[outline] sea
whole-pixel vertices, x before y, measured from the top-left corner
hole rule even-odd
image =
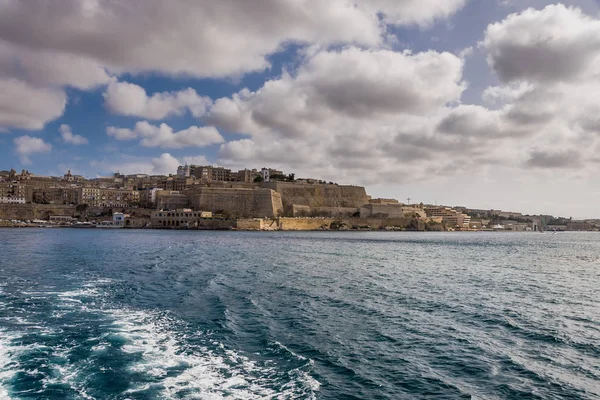
[[[0,399],[600,399],[600,233],[552,233],[287,232],[231,232],[76,229],[0,229]]]

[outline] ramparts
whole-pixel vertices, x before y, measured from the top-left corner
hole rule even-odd
[[[394,228],[412,230],[425,230],[424,222],[409,218],[279,218],[279,229],[286,231],[293,230],[344,229],[362,229],[377,230],[389,228]]]
[[[27,204],[2,204],[0,207],[0,219],[30,220],[37,219],[45,220],[52,216],[61,215],[68,216],[72,216],[76,214],[76,207],[68,205],[49,205]]]
[[[283,207],[280,194],[272,190],[264,188],[254,189],[232,188],[222,188],[205,187],[196,189],[187,192],[192,207],[197,210],[208,211],[219,214],[226,214],[233,217],[277,217],[281,215]]]
[[[358,208],[369,202],[370,197],[367,195],[364,187],[329,184],[314,184],[295,182],[267,182],[260,186],[271,189],[279,193],[282,200],[284,215],[289,216],[293,216],[293,205],[299,205],[308,206],[312,208],[326,207],[329,208]]]

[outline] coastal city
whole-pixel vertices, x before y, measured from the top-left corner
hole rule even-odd
[[[42,176],[23,170],[19,173],[13,169],[0,171],[0,227],[146,228],[167,229],[237,230],[351,230],[432,231],[531,231],[535,232],[596,231],[600,228],[600,220],[576,220],[548,215],[525,215],[519,212],[417,203],[403,202],[396,199],[371,198],[364,187],[339,184],[311,178],[296,178],[295,174],[271,168],[233,170],[218,166],[182,165],[171,175],[119,174],[91,179],[67,171],[63,176]]]

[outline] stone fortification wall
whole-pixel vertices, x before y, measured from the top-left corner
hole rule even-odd
[[[292,204],[292,216],[297,217],[353,217],[357,213],[359,213],[360,208],[336,207],[313,207],[302,205]]]
[[[203,230],[229,230],[236,227],[236,219],[206,218],[208,219],[203,219],[198,222],[198,227],[194,229]]]
[[[291,182],[269,182],[260,184],[263,187],[271,189],[281,194],[284,211],[284,215],[289,216],[293,216],[293,204],[312,207],[357,208],[367,203],[370,198],[367,194],[364,187],[327,184],[314,184]]]
[[[293,230],[307,230],[330,229],[335,229],[341,226],[345,227],[349,229],[370,227],[370,229],[375,230],[390,228],[401,228],[419,230],[424,230],[425,228],[423,221],[419,221],[416,226],[413,226],[415,220],[408,218],[279,218],[279,229],[284,231]]]
[[[214,181],[210,182],[205,185],[206,187],[219,188],[231,188],[238,189],[236,188],[247,189],[254,189],[259,187],[259,184],[255,183],[237,182]]]
[[[32,220],[35,219],[47,220],[51,216],[61,215],[74,217],[82,214],[90,219],[94,219],[98,216],[103,215],[110,216],[112,212],[122,212],[137,217],[149,217],[153,209],[135,208],[107,207],[87,207],[81,212],[77,210],[76,206],[64,205],[19,204],[0,204],[0,219]]]
[[[281,215],[283,207],[281,197],[278,193],[268,189],[219,188],[205,187],[188,192],[190,198],[192,207],[197,210],[208,211],[215,213],[224,213],[234,217],[276,217]]]
[[[70,216],[77,214],[75,206],[63,205],[49,205],[27,204],[0,204],[0,219],[32,220],[35,219],[48,219],[49,216],[61,215]]]
[[[316,230],[324,228],[328,230],[332,223],[337,220],[330,218],[279,218],[279,229],[284,231],[309,230]]]
[[[261,218],[256,218],[252,219],[238,219],[237,221],[236,228],[239,230],[247,230],[254,231],[265,230],[265,226],[264,222],[265,220]]]
[[[186,208],[190,206],[190,199],[187,195],[180,193],[165,193],[157,192],[156,201],[156,205],[157,209],[173,209]]]

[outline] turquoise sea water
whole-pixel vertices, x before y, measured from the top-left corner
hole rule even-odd
[[[600,399],[600,233],[539,234],[535,233],[430,233],[325,232],[279,233],[47,229],[0,229],[0,399],[437,399]]]

